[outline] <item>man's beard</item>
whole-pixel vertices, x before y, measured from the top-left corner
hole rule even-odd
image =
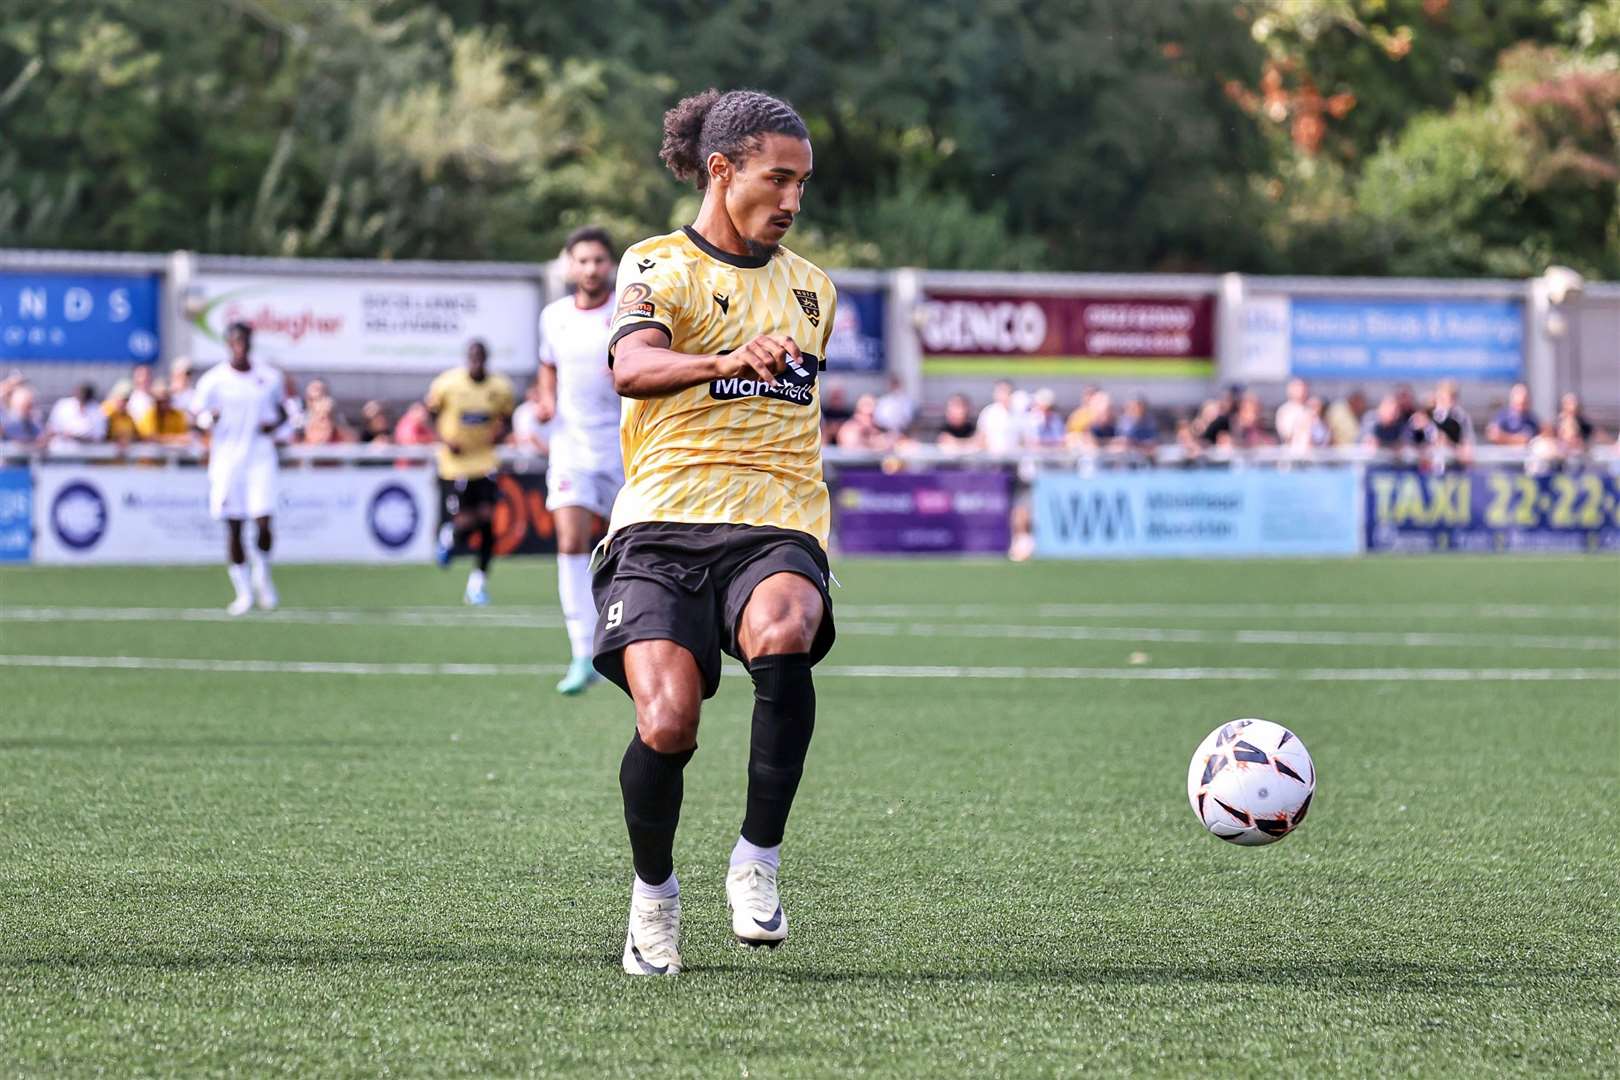
[[[744,237],[743,242],[748,253],[752,258],[767,260],[774,257],[780,250],[780,244],[767,244],[756,241],[750,238]]]

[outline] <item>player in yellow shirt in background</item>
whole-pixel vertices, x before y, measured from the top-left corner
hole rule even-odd
[[[692,226],[630,246],[620,263],[619,296],[609,348],[615,388],[626,399],[620,431],[626,481],[614,504],[608,540],[599,548],[593,584],[599,614],[594,666],[633,697],[637,728],[621,764],[620,779],[635,875],[622,969],[633,976],[679,972],[680,904],[672,857],[686,765],[696,748],[701,703],[718,689],[722,651],[744,662],[755,685],[746,809],[725,882],[733,935],[747,946],[777,946],[789,934],[777,884],[780,846],[813,731],[816,703],[811,671],[834,641],[826,553],[830,503],[822,472],[818,378],[835,318],[836,291],[826,273],[780,244],[797,215],[813,162],[807,127],[790,105],[761,92],[710,90],[683,100],[665,115],[662,157],[678,179],[694,181],[704,198]]]
[[[424,401],[433,418],[439,440],[437,459],[442,507],[437,554],[439,565],[448,566],[456,543],[477,536],[477,566],[469,575],[464,597],[466,603],[481,606],[488,603],[487,575],[495,543],[493,521],[498,492],[495,476],[498,466],[495,448],[505,436],[515,404],[513,389],[506,377],[488,372],[488,349],[482,341],[474,340],[467,346],[465,366],[441,373],[432,383]]]

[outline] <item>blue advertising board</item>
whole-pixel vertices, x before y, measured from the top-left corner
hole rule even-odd
[[[31,472],[25,468],[0,468],[0,563],[29,561],[32,544],[32,509],[33,497]]]
[[[1504,551],[1570,552],[1620,549],[1620,478],[1595,469],[1535,476],[1512,470],[1469,470],[1433,475],[1410,468],[1369,468],[1366,479],[1366,535],[1368,551],[1410,552],[1421,551],[1499,552]]]
[[[142,363],[155,360],[159,350],[159,278],[152,274],[64,274],[44,272],[0,272],[0,360],[17,361],[53,360]]]
[[[832,335],[825,360],[825,370],[835,373],[880,374],[886,371],[885,292],[873,289],[848,289],[839,291]]]
[[[1401,380],[1446,378],[1511,381],[1519,378],[1523,367],[1524,333],[1523,303],[1515,300],[1379,300],[1294,298],[1290,305],[1289,348],[1292,374],[1300,377]]]
[[[1361,551],[1360,478],[1358,468],[1282,472],[1271,470],[1157,470],[1106,472],[1088,476],[1051,472],[1038,474],[1034,487],[1034,529],[1037,555],[1049,557],[1352,555]]]

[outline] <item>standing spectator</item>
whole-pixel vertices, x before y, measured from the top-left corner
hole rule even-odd
[[[1099,389],[1095,384],[1084,384],[1081,389],[1079,405],[1069,415],[1066,426],[1067,435],[1072,436],[1071,443],[1080,442],[1086,434],[1090,432],[1093,417],[1092,412]]]
[[[546,454],[548,450],[551,421],[542,417],[545,410],[542,405],[543,389],[538,379],[528,387],[524,400],[513,413],[511,440],[514,446],[527,454]]]
[[[374,399],[366,402],[362,408],[362,423],[359,438],[362,443],[369,445],[389,445],[392,441],[393,425],[382,402]]]
[[[944,413],[944,425],[937,439],[938,448],[950,451],[969,451],[977,448],[976,424],[969,399],[960,393],[949,396]]]
[[[13,386],[6,400],[6,408],[0,411],[0,441],[35,444],[45,433],[38,416],[35,403],[36,399],[34,390],[24,382]]]
[[[1526,471],[1533,473],[1542,473],[1556,470],[1565,465],[1579,465],[1586,452],[1588,443],[1583,436],[1576,414],[1561,413],[1559,419],[1531,439],[1527,447],[1529,457],[1526,463]]]
[[[190,413],[194,387],[193,376],[193,363],[189,357],[179,356],[172,362],[170,369],[168,383],[170,401],[173,408],[183,413]]]
[[[1307,456],[1315,450],[1332,445],[1332,435],[1325,418],[1325,405],[1321,398],[1312,396],[1305,401],[1303,413],[1292,421],[1289,436],[1281,442],[1291,450]]]
[[[891,449],[895,442],[894,436],[880,427],[875,418],[877,399],[867,393],[857,400],[853,416],[840,427],[837,444],[840,449],[856,451],[871,451],[882,452]]]
[[[1402,448],[1410,442],[1410,429],[1408,423],[1402,418],[1400,402],[1396,395],[1390,393],[1381,400],[1377,410],[1363,417],[1362,444],[1369,449],[1382,450],[1393,450]]]
[[[1200,407],[1199,411],[1187,424],[1187,434],[1201,446],[1213,446],[1230,430],[1230,418],[1226,415],[1221,400],[1212,398],[1205,401]]]
[[[1049,388],[1040,388],[1033,396],[1032,408],[1023,419],[1023,431],[1022,440],[1025,446],[1033,448],[1062,447],[1065,437],[1065,420],[1055,409],[1055,393]]]
[[[150,364],[138,364],[131,371],[130,391],[126,403],[126,409],[132,419],[138,423],[154,406],[152,368]]]
[[[102,442],[105,438],[107,428],[105,415],[97,404],[95,387],[89,383],[82,383],[73,395],[59,399],[53,406],[46,422],[46,433],[57,448],[71,448],[74,444]]]
[[[877,399],[874,418],[879,427],[898,437],[907,435],[915,420],[917,405],[904,390],[901,380],[897,377],[890,377],[888,391]]]
[[[1149,451],[1157,445],[1159,437],[1158,427],[1150,413],[1145,398],[1137,396],[1126,403],[1118,425],[1115,442],[1116,448]]]
[[[1308,385],[1303,379],[1295,377],[1287,383],[1285,400],[1278,408],[1274,416],[1274,429],[1280,443],[1291,446],[1295,445],[1294,433],[1296,424],[1306,421],[1309,415],[1308,405],[1310,398]]]
[[[1510,391],[1508,404],[1499,411],[1487,427],[1487,437],[1492,444],[1512,446],[1526,446],[1540,429],[1540,422],[1530,410],[1530,395],[1527,385],[1521,382],[1514,384]]]
[[[338,445],[354,441],[352,435],[336,413],[334,402],[329,398],[316,400],[306,420],[301,441],[307,445]]]
[[[396,444],[405,446],[426,445],[433,445],[437,440],[426,405],[417,400],[409,406],[401,417],[394,430],[394,440]]]
[[[1604,440],[1604,433],[1586,417],[1579,395],[1573,392],[1567,392],[1561,396],[1558,414],[1554,422],[1555,433],[1559,438],[1563,438],[1562,424],[1567,418],[1573,422],[1583,444],[1589,444]]]
[[[1403,421],[1409,423],[1418,406],[1411,384],[1401,383],[1396,386],[1394,394]]]
[[[1368,408],[1367,398],[1360,389],[1351,392],[1344,398],[1333,403],[1327,410],[1324,418],[1330,432],[1333,446],[1353,446],[1361,442],[1364,434],[1364,426]]]
[[[138,434],[142,440],[169,443],[183,443],[189,441],[192,426],[189,414],[173,407],[170,387],[160,383],[152,390],[152,407],[135,419]]]
[[[1022,410],[1015,405],[1013,384],[1007,380],[999,380],[994,384],[993,401],[981,410],[977,423],[977,434],[984,449],[994,454],[1008,454],[1017,448],[1020,432],[1019,416]]]
[[[105,437],[107,441],[125,445],[138,440],[139,432],[134,419],[128,411],[128,403],[132,388],[130,380],[118,380],[102,405],[101,410],[106,420]]]
[[[1459,451],[1472,446],[1475,440],[1474,429],[1471,418],[1458,402],[1458,388],[1454,380],[1443,380],[1437,385],[1430,417],[1439,434],[1450,447]]]

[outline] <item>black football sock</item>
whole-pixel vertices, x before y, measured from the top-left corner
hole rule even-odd
[[[479,524],[475,530],[480,540],[480,545],[477,552],[477,566],[480,571],[487,571],[494,552],[495,540],[495,534],[492,522],[486,521]]]
[[[683,795],[683,770],[696,748],[668,754],[655,751],[644,744],[637,733],[630,742],[621,763],[620,782],[636,874],[646,884],[656,886],[666,882],[673,873],[673,846]]]
[[[814,727],[816,702],[809,653],[758,656],[748,665],[755,687],[746,811],[740,835],[751,844],[761,847],[779,846],[800,779]]]

